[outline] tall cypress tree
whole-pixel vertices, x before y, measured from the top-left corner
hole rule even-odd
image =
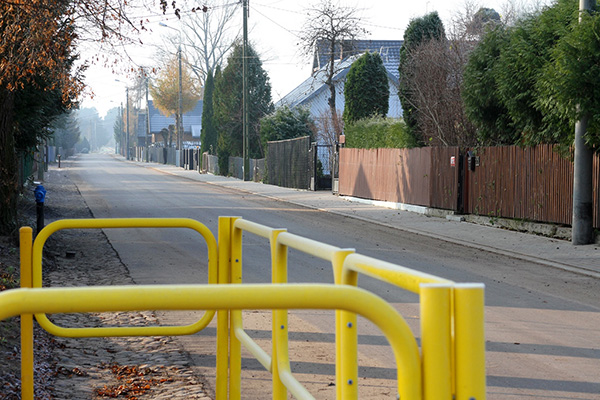
[[[389,86],[387,72],[384,66],[381,56],[377,53],[371,53],[367,52],[359,58],[353,63],[347,76],[344,89],[345,103],[343,117],[345,124],[350,124],[358,120],[373,116],[386,117],[389,107]]]
[[[213,103],[214,81],[213,72],[208,70],[204,90],[201,136],[201,153],[208,152],[212,147],[212,152],[216,151],[217,145],[217,132],[214,123]]]
[[[242,134],[242,98],[243,94],[242,59],[243,50],[241,43],[236,43],[225,67],[221,74],[215,76],[215,87],[213,95],[214,115],[214,122],[218,132],[217,147],[220,168],[227,167],[227,157],[232,156],[242,156],[243,151]],[[249,158],[264,158],[264,149],[262,149],[259,132],[260,128],[260,119],[273,111],[273,107],[269,79],[256,52],[250,45],[248,51],[249,119]],[[221,173],[227,173],[226,169],[221,169]]]

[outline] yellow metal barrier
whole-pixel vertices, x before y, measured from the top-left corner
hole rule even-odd
[[[144,310],[148,309],[167,310],[226,309],[232,310],[253,309],[337,309],[350,311],[361,315],[368,319],[382,331],[392,347],[398,366],[398,386],[405,380],[400,375],[419,377],[420,367],[419,353],[416,342],[412,336],[397,334],[409,329],[407,324],[394,308],[379,297],[362,289],[346,286],[305,284],[267,285],[235,285],[167,285],[92,287],[74,288],[15,289],[0,293],[0,320],[19,315],[46,313],[106,312]],[[410,389],[398,387],[399,393],[404,393],[402,400],[417,400],[421,398],[417,385],[412,384]],[[24,392],[23,400],[33,399],[33,389]]]
[[[418,396],[428,400],[447,399],[455,398],[460,400],[485,399],[485,346],[483,326],[483,285],[461,285],[449,280],[355,253],[353,249],[342,249],[249,221],[235,218],[231,232],[231,247],[241,259],[242,232],[247,232],[269,239],[272,259],[272,280],[274,284],[287,283],[287,251],[289,247],[331,262],[336,284],[356,286],[359,273],[380,280],[421,295],[421,345],[422,353],[419,357],[422,368],[416,376],[403,375],[398,379],[405,379],[398,385],[404,391],[418,387]],[[282,308],[273,312],[273,346],[271,357],[251,339],[243,330],[241,313],[232,312],[231,329],[234,336],[273,374],[273,399],[287,399],[286,387],[296,398],[313,398],[291,374],[288,352],[287,311]],[[356,313],[336,310],[336,387],[337,399],[356,399],[358,395],[358,379]],[[230,370],[230,387],[239,387],[239,368]],[[230,399],[239,399],[239,391],[230,391]],[[231,364],[237,364],[238,353],[232,354]],[[241,262],[236,267],[240,278],[237,282],[241,282]],[[399,391],[400,399],[410,395],[405,392]],[[397,333],[413,337],[409,330]]]
[[[272,321],[272,356],[269,355],[247,335],[243,328],[242,316],[240,310],[234,310],[231,316],[231,330],[230,385],[230,399],[239,399],[241,395],[239,390],[241,375],[241,356],[239,352],[239,347],[242,343],[273,376],[272,382],[273,399],[287,399],[287,388],[298,398],[313,398],[306,390],[292,375],[289,364],[288,349],[288,333],[287,310],[274,310]],[[246,231],[269,240],[271,251],[272,281],[274,283],[287,283],[287,249],[278,244],[278,238],[286,234],[286,229],[275,229],[243,219],[233,218],[234,223],[230,231],[232,260],[241,259],[242,247],[242,232]],[[235,278],[235,283],[242,283],[242,264],[237,262],[232,267],[232,274]]]
[[[186,326],[148,327],[65,328],[52,324],[43,312],[109,311],[151,309],[217,309],[216,399],[241,399],[241,349],[242,343],[272,375],[273,399],[287,399],[287,391],[301,399],[314,398],[291,373],[288,349],[288,308],[334,309],[336,313],[336,391],[338,399],[356,399],[358,395],[358,360],[357,313],[367,317],[380,327],[392,346],[398,370],[398,394],[401,399],[485,400],[485,349],[483,325],[484,287],[480,284],[459,284],[431,275],[355,253],[353,249],[343,249],[235,217],[221,217],[219,221],[218,246],[211,232],[197,221],[186,219],[108,219],[56,221],[41,231],[32,248],[30,227],[21,229],[22,287],[31,289],[16,290],[9,296],[0,293],[0,319],[16,310],[22,315],[22,395],[24,399],[33,397],[33,353],[32,312],[48,332],[64,336],[121,336],[178,335],[195,333],[209,323],[215,311],[207,311],[200,321]],[[62,229],[113,228],[133,228],[137,227],[188,228],[198,231],[206,239],[209,255],[209,282],[220,285],[184,285],[65,289],[40,289],[42,280],[41,254],[44,243],[51,234]],[[359,273],[419,294],[421,310],[421,354],[408,326],[392,307],[379,298],[356,287]],[[242,285],[242,238],[245,231],[269,240],[272,269],[272,285]],[[287,285],[289,247],[331,262],[335,285]],[[271,356],[243,330],[242,309],[273,309]]]
[[[449,399],[466,400],[485,399],[485,345],[483,312],[484,308],[484,284],[457,284],[448,280],[362,255],[352,254],[345,259],[342,275],[342,284],[356,285],[358,272],[389,283],[421,295],[421,341],[424,381],[423,388],[425,400]],[[357,371],[348,369],[350,364],[341,361],[347,367],[343,379],[352,379]],[[346,340],[356,340],[352,336]],[[345,318],[351,318],[344,313]]]
[[[42,287],[42,253],[45,242],[55,232],[65,229],[133,228],[188,228],[200,233],[206,241],[208,253],[208,283],[217,283],[218,253],[216,241],[211,231],[204,225],[192,219],[182,218],[124,218],[120,219],[68,219],[56,221],[49,224],[39,232],[33,244],[32,257],[32,278],[33,287],[37,288]],[[74,337],[149,336],[165,336],[188,335],[193,334],[205,328],[210,322],[214,315],[215,311],[207,311],[200,320],[192,324],[181,326],[124,327],[90,328],[71,328],[61,327],[51,322],[45,314],[35,314],[36,319],[43,328],[50,333],[57,336]],[[29,242],[25,241],[21,246],[27,246]]]

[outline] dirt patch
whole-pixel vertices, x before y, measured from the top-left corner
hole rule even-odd
[[[179,398],[184,399],[207,399],[204,379],[194,375],[191,369],[189,356],[170,337],[94,338],[62,338],[49,335],[35,324],[35,399],[101,399],[105,398],[144,399]],[[101,230],[62,230],[52,235],[44,245],[43,276],[44,286],[60,287],[71,286],[127,285],[134,284],[127,270]],[[92,217],[76,186],[69,179],[67,169],[52,169],[47,173],[44,185],[48,192],[45,207],[46,223],[59,219]],[[0,357],[11,362],[0,364],[0,399],[20,399],[20,355],[19,318],[0,322]],[[60,314],[50,316],[51,321],[60,326],[69,327],[143,326],[159,324],[152,311],[120,313]],[[0,283],[8,290],[18,286],[18,245],[8,238],[0,238]],[[21,211],[26,225],[35,227],[35,203],[24,198]]]

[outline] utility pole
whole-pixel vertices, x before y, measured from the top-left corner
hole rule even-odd
[[[593,154],[591,150],[585,143],[584,137],[589,120],[589,115],[585,114],[580,120],[576,122],[574,148],[575,146],[574,159],[573,204],[572,229],[572,245],[582,245],[592,243],[594,239],[593,226],[593,184],[592,180],[593,160]],[[579,0],[579,22],[581,23],[583,13],[592,10],[595,2],[591,0]]]
[[[248,29],[247,25],[248,15],[248,4],[249,0],[243,0],[243,76],[243,150],[243,180],[245,181],[249,180],[249,169],[248,123],[249,125],[248,116],[248,104],[249,100],[248,79]]]
[[[129,120],[130,116],[129,109],[129,89],[127,86],[126,91],[126,111],[127,115],[126,122],[126,159],[129,160],[129,148],[130,144],[129,129]]]
[[[123,107],[122,102],[121,102],[119,110],[120,117],[119,134],[118,141],[116,144],[115,154],[120,154],[122,153],[123,143],[123,136],[124,128],[123,124],[124,118],[124,111]]]
[[[182,151],[183,127],[183,123],[182,118],[183,120],[182,107],[182,60],[181,39],[180,35],[180,42],[178,50],[178,95],[178,113],[179,117],[178,122],[178,126],[177,149]]]
[[[145,95],[146,99],[146,136],[145,143],[146,151],[145,162],[148,163],[149,161],[149,140],[150,130],[149,99],[149,78],[147,74],[146,77],[146,91]]]

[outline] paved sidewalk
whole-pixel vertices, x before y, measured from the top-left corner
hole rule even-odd
[[[513,231],[440,217],[428,216],[420,213],[377,206],[363,200],[332,195],[330,191],[309,191],[292,189],[254,182],[245,182],[238,179],[199,173],[169,165],[138,163],[138,165],[193,180],[235,189],[254,194],[291,203],[302,206],[378,223],[390,227],[463,245],[580,273],[591,277],[600,278],[600,244],[574,246],[569,241]]]

